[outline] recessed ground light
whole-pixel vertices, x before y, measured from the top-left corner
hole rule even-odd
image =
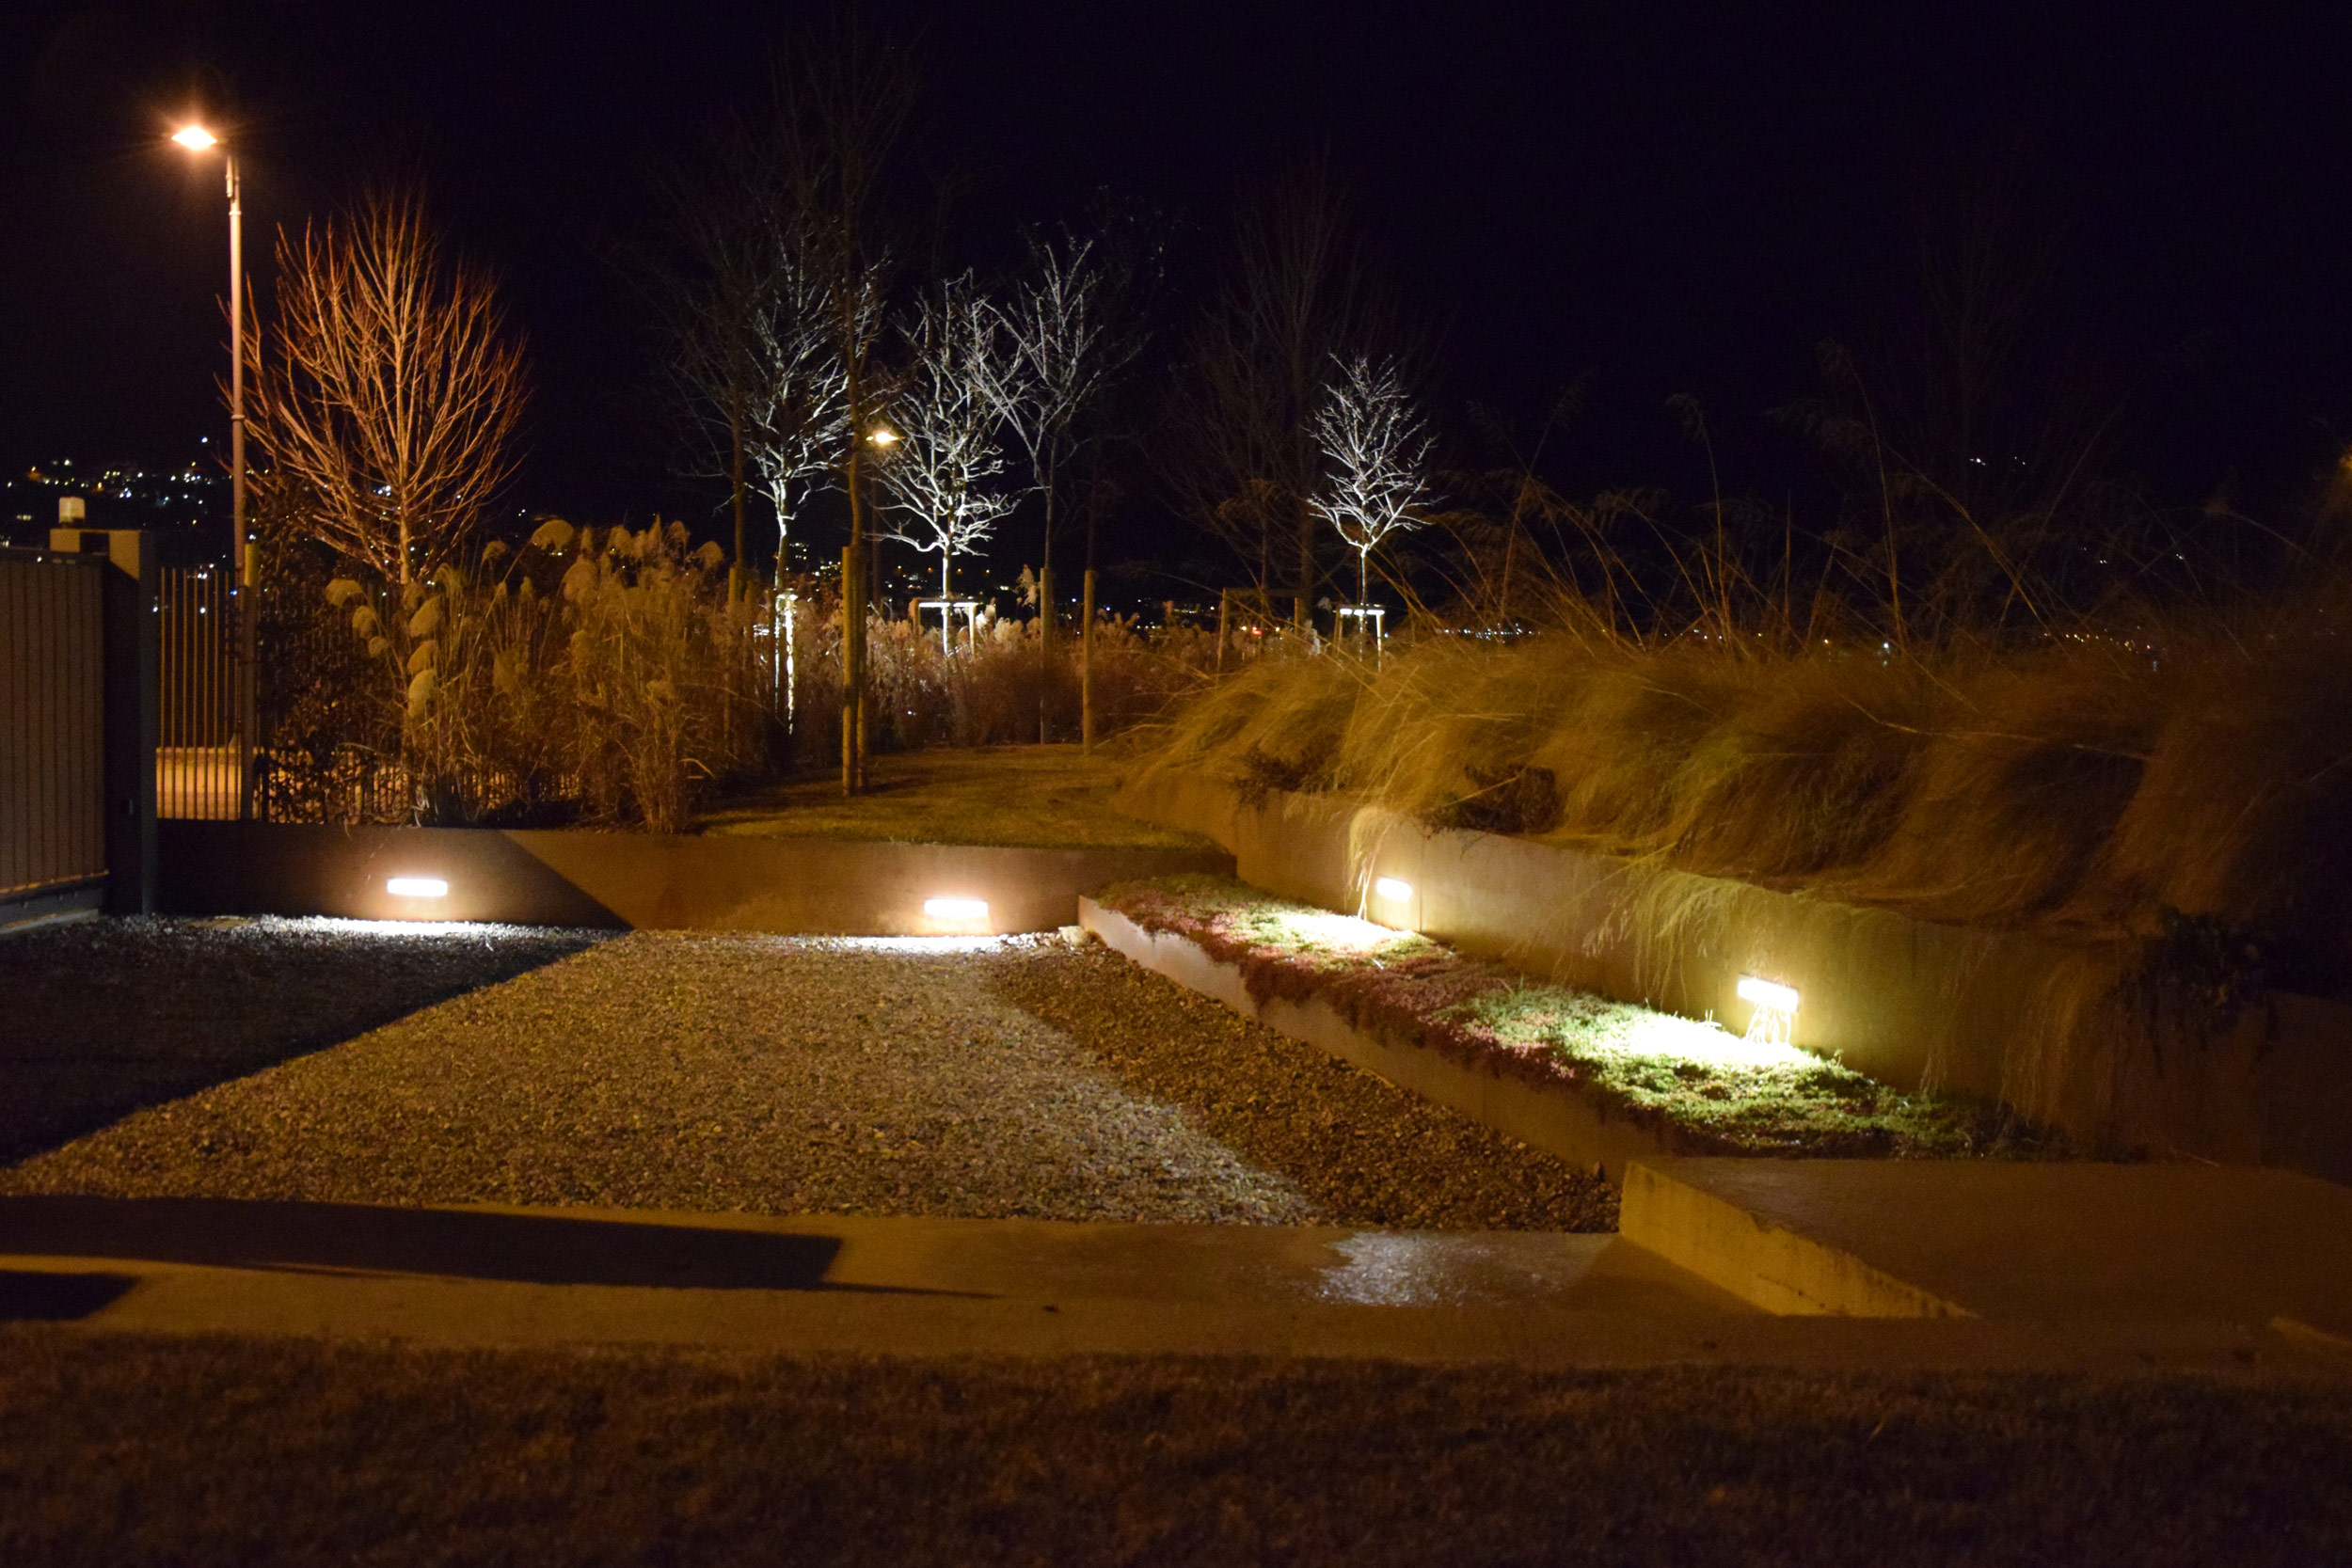
[[[1401,879],[1383,876],[1375,881],[1374,890],[1377,896],[1384,899],[1399,901],[1410,900],[1413,893],[1412,885]]]
[[[449,889],[447,881],[438,879],[413,877],[398,877],[389,879],[385,887],[391,896],[410,898],[441,898],[447,895]]]
[[[948,897],[925,899],[922,908],[926,917],[949,920],[980,920],[988,917],[989,906],[985,900],[971,898]]]
[[[1799,1007],[1800,992],[1794,988],[1745,974],[1738,978],[1737,996],[1758,1006],[1787,1013],[1794,1013]]]

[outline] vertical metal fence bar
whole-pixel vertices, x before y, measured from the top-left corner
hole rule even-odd
[[[0,902],[101,882],[105,875],[103,766],[103,564],[66,557],[0,559]]]

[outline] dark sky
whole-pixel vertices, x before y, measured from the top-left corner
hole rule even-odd
[[[876,31],[910,39],[929,86],[916,161],[954,176],[944,246],[955,262],[1000,263],[1023,225],[1076,216],[1102,185],[1179,218],[1178,282],[1199,277],[1227,226],[1235,194],[1317,148],[1350,184],[1411,309],[1440,343],[1432,394],[1450,421],[1474,398],[1528,421],[1580,375],[1591,393],[1561,457],[1572,489],[1677,479],[1671,393],[1696,393],[1724,435],[1729,483],[1772,489],[1788,440],[1767,412],[1816,388],[1815,343],[1883,320],[1915,275],[1910,217],[1963,170],[2003,173],[2058,246],[2046,325],[2134,390],[2126,461],[2164,499],[2192,499],[2226,482],[2243,505],[2292,510],[2352,430],[2352,102],[2344,8],[2082,7],[1287,6],[1009,5],[868,9]],[[79,6],[16,2],[0,29],[0,460],[171,461],[214,427],[224,229],[216,175],[160,141],[182,106],[199,103],[232,123],[245,150],[252,262],[264,271],[273,226],[326,211],[377,174],[421,172],[461,245],[500,268],[532,346],[537,392],[523,502],[605,516],[680,501],[648,409],[645,343],[630,293],[597,252],[644,230],[646,166],[685,150],[716,111],[757,99],[771,45],[808,9],[781,4],[340,4],[322,0],[137,0]]]

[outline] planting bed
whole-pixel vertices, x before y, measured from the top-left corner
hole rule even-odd
[[[1114,885],[1096,900],[1146,932],[1180,939],[1215,962],[1234,965],[1252,1002],[1321,1002],[1364,1034],[1428,1052],[1474,1071],[1579,1100],[1655,1137],[1661,1147],[1683,1152],[1904,1158],[2056,1152],[2051,1144],[1991,1104],[1947,1095],[1903,1093],[1812,1053],[1558,986],[1534,984],[1500,966],[1458,954],[1424,937],[1275,897],[1231,879],[1190,876]]]

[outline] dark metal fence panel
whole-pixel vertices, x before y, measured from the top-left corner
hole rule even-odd
[[[238,709],[234,665],[236,611],[230,575],[218,568],[167,569],[161,574],[159,741],[156,760],[158,816],[167,818],[233,819],[238,817],[244,768],[236,718]]]
[[[103,881],[106,870],[103,803],[104,759],[103,561],[54,557],[0,560],[0,901],[66,891]]]

